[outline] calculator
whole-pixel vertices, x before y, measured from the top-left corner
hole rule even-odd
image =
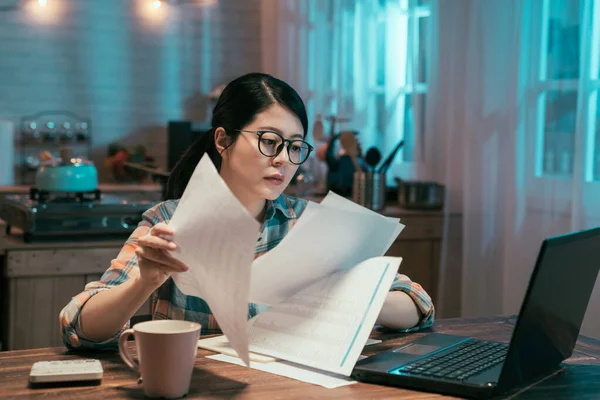
[[[30,372],[29,381],[32,383],[72,382],[79,381],[92,381],[101,380],[103,373],[102,365],[99,360],[91,359],[76,359],[72,360],[48,361],[34,362]]]

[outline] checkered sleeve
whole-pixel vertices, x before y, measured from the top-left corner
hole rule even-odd
[[[139,275],[138,259],[135,251],[138,246],[138,239],[148,233],[152,226],[163,220],[160,211],[160,205],[157,205],[144,213],[138,226],[126,241],[116,258],[111,261],[111,265],[105,272],[100,280],[88,283],[82,292],[73,297],[60,313],[59,318],[59,324],[63,341],[66,347],[70,350],[85,348],[103,350],[116,349],[118,345],[118,340],[122,332],[129,327],[128,323],[118,332],[110,338],[102,342],[94,342],[86,339],[82,333],[80,314],[82,308],[90,298],[100,292],[119,285],[131,278]]]
[[[390,291],[401,291],[409,295],[413,300],[423,316],[416,326],[402,331],[405,332],[410,332],[429,327],[433,324],[434,320],[435,310],[432,300],[425,290],[417,283],[412,281],[405,275],[397,274],[391,287]]]

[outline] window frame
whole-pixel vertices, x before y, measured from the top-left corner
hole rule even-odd
[[[432,8],[430,4],[420,4],[419,0],[406,0],[401,4],[400,15],[407,16],[407,31],[411,33],[407,37],[407,49],[406,53],[407,69],[405,78],[406,83],[387,95],[395,99],[401,96],[410,99],[414,117],[413,122],[413,149],[412,160],[405,160],[403,150],[396,156],[387,173],[388,184],[395,184],[392,180],[395,175],[403,179],[410,179],[415,178],[420,167],[425,162],[424,145],[427,99],[430,68],[427,64],[426,82],[419,81],[419,72],[421,67],[419,58],[420,40],[420,25],[421,19],[428,18],[429,23],[426,32],[425,39],[426,62],[431,63]],[[385,133],[382,139],[384,151],[381,158],[386,158],[398,141],[405,138],[406,133],[404,129],[400,130],[400,134],[394,134],[389,126],[385,126]],[[385,84],[375,87],[377,94],[386,96],[387,88]],[[395,112],[404,112],[404,108],[398,107]],[[386,118],[385,112],[381,112],[379,118]]]
[[[559,210],[569,213],[579,210],[585,215],[600,216],[600,208],[594,200],[600,198],[600,181],[593,181],[593,154],[595,135],[597,97],[600,88],[598,61],[600,50],[600,22],[594,23],[595,17],[600,18],[600,2],[585,2],[587,7],[582,14],[580,37],[580,54],[591,54],[589,59],[580,59],[579,79],[555,80],[545,80],[547,60],[548,26],[550,18],[550,5],[553,0],[542,0],[542,2],[528,2],[530,6],[523,15],[522,25],[527,31],[526,46],[522,46],[521,59],[527,66],[527,82],[534,82],[528,86],[520,85],[521,99],[520,104],[524,104],[526,148],[525,154],[532,155],[525,163],[526,185],[527,190],[526,203],[528,209],[543,212],[551,212],[555,213]],[[585,154],[573,158],[573,173],[569,176],[552,176],[543,174],[543,156],[541,152],[545,131],[543,120],[543,111],[545,107],[541,99],[543,94],[553,90],[565,92],[576,91],[577,97],[574,139],[574,155]],[[529,57],[523,53],[529,48],[536,49],[538,57]],[[591,29],[592,35],[583,34]],[[582,185],[579,191],[577,185]]]

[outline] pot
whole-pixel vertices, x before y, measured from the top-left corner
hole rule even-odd
[[[444,205],[444,186],[437,183],[438,182],[422,181],[405,181],[395,177],[395,180],[398,185],[398,201],[401,207],[408,209],[423,210],[441,210]]]
[[[61,158],[57,159],[50,156],[49,158],[47,153],[39,158],[44,160],[36,173],[36,187],[39,191],[56,192],[88,192],[95,191],[98,186],[98,176],[96,168],[92,162],[84,159],[71,157],[71,148],[61,148]]]

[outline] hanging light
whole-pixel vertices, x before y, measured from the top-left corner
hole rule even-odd
[[[154,8],[158,9],[159,8],[161,7],[161,1],[159,0],[154,0],[153,3]]]
[[[38,0],[38,4],[43,7],[46,7],[47,5],[47,0]]]

